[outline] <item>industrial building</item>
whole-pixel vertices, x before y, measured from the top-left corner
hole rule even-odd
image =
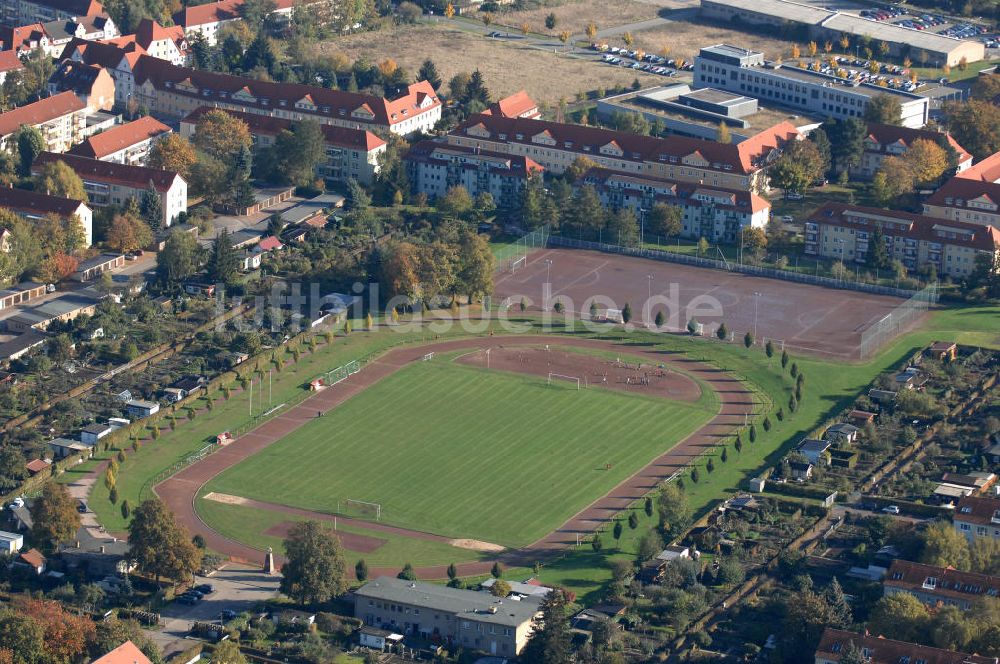
[[[789,29],[799,28],[797,35],[802,40],[830,41],[837,42],[843,35],[870,40],[874,45],[884,41],[889,47],[888,55],[898,59],[908,56],[915,62],[931,66],[958,65],[963,58],[969,63],[985,60],[985,45],[979,42],[954,38],[926,31],[915,30],[890,23],[877,21],[819,6],[784,0],[701,0],[701,15],[707,18],[738,24],[742,30],[747,26],[756,26],[789,37]]]

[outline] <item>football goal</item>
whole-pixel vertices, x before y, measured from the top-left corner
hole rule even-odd
[[[580,390],[580,378],[578,377],[549,372],[548,377],[547,384],[551,386],[554,381],[558,382],[560,381],[575,384],[577,390]]]
[[[602,321],[618,324],[623,324],[624,322],[622,311],[619,309],[606,309],[602,317]]]
[[[425,361],[429,361],[433,360],[434,356],[434,352],[430,352],[423,355],[422,360]]]
[[[512,261],[511,266],[511,272],[515,274],[517,270],[526,267],[526,262],[527,256],[522,256]]]
[[[338,513],[348,516],[380,520],[381,514],[381,504],[377,502],[364,501],[353,499],[346,499],[342,501],[338,501]]]

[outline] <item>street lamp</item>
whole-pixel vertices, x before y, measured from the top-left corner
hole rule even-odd
[[[653,277],[651,273],[647,275],[648,285],[647,296],[647,300],[651,299],[651,284]]]
[[[548,309],[548,296],[551,295],[551,284],[549,276],[550,274],[550,268],[552,264],[552,259],[545,259],[546,269],[546,279],[545,288],[543,288],[543,299],[545,300],[545,308]],[[547,288],[548,293],[544,292]]]

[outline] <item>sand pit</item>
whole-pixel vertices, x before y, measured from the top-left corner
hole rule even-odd
[[[222,493],[210,492],[203,496],[204,499],[224,504],[246,506],[250,504],[247,498]]]
[[[453,539],[448,542],[453,547],[482,552],[495,553],[504,551],[505,547],[495,544],[472,539]]]
[[[631,358],[609,359],[593,355],[563,350],[554,345],[539,347],[500,345],[488,349],[488,369],[533,375],[548,378],[549,374],[578,378],[581,389],[601,388],[659,397],[686,402],[696,402],[701,395],[701,390],[697,382],[685,375],[662,365],[639,362]],[[483,368],[487,368],[487,349],[482,349],[460,356],[457,362]],[[562,378],[555,378],[564,386],[573,386],[573,382]]]

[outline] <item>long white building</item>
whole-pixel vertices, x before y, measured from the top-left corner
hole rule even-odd
[[[765,60],[764,53],[726,44],[702,48],[695,59],[694,86],[698,88],[718,88],[756,98],[764,102],[799,109],[820,117],[832,117],[838,119],[863,118],[867,107],[873,97],[887,95],[898,98],[902,108],[901,125],[917,129],[927,124],[929,109],[929,99],[915,94],[852,81],[798,67]]]

